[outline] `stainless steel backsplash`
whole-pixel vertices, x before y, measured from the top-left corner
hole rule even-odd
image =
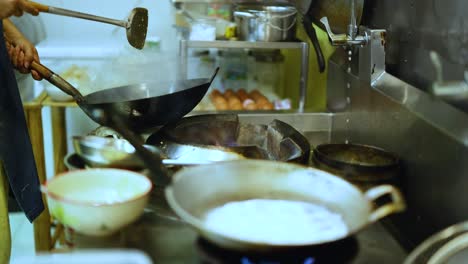
[[[468,9],[468,1],[464,0],[381,0],[377,1],[369,0],[365,2],[363,24],[371,28],[382,28],[387,30],[387,70],[397,77],[421,89],[426,90],[436,77],[435,70],[429,58],[429,51],[434,50],[442,57],[444,80],[462,80],[464,71],[468,65],[468,17],[466,13]]]
[[[339,48],[330,61],[327,96],[329,109],[334,113],[332,125],[331,142],[350,142],[374,145],[396,153],[402,158],[404,169],[401,178],[401,186],[408,204],[408,210],[400,215],[390,217],[387,222],[405,248],[410,250],[430,235],[445,227],[467,219],[468,213],[468,115],[412,85],[390,74],[386,73],[375,82],[373,86],[358,79],[356,74],[348,74],[347,52]],[[353,57],[351,65],[352,73],[356,68],[356,61]]]
[[[468,0],[388,0],[372,1],[365,2],[363,25],[370,28],[387,30],[386,59],[386,73],[372,86],[356,78],[358,70],[358,56],[352,55],[351,64],[348,60],[348,53],[341,48],[337,49],[329,64],[328,99],[329,110],[336,113],[333,120],[331,141],[338,142],[345,141],[375,145],[397,153],[403,159],[404,171],[401,177],[403,190],[408,203],[408,211],[392,218],[388,222],[406,248],[410,250],[430,235],[445,227],[468,219],[468,114],[424,92],[430,87],[437,75],[429,57],[430,50],[436,51],[442,58],[443,74],[444,80],[463,80],[463,73],[468,67]],[[348,66],[352,71],[348,75]]]

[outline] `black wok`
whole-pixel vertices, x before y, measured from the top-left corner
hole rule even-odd
[[[107,113],[118,116],[128,129],[140,132],[151,129],[173,121],[177,121],[192,110],[203,98],[217,73],[218,68],[210,79],[202,78],[159,83],[152,82],[123,86],[94,92],[83,97],[79,91],[59,76],[46,67],[33,61],[32,68],[40,73],[43,77],[63,91],[73,97],[83,111],[92,119],[100,125],[108,125],[95,110],[101,110]]]

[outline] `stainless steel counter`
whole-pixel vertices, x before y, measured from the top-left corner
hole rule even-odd
[[[75,236],[75,241],[80,248],[99,247],[118,247],[135,248],[144,251],[152,258],[154,263],[169,263],[174,264],[181,263],[204,263],[201,258],[196,246],[197,234],[183,222],[162,217],[152,212],[146,212],[141,219],[116,236],[108,238],[88,238]],[[404,260],[406,253],[379,222],[361,231],[357,236],[358,247],[359,249],[357,255],[350,263],[357,264],[372,263],[389,264],[400,263]]]

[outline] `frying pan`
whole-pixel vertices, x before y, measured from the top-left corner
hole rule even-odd
[[[185,168],[176,173],[173,177],[172,182],[165,190],[167,202],[177,215],[200,233],[203,238],[221,247],[241,251],[274,252],[278,250],[289,250],[295,248],[330,245],[334,244],[349,238],[367,226],[388,215],[405,210],[405,203],[399,191],[390,185],[380,185],[363,192],[344,180],[326,172],[297,164],[274,161],[256,160],[238,160]],[[300,201],[308,202],[325,207],[329,210],[341,215],[348,229],[346,233],[335,236],[321,237],[301,242],[287,243],[242,239],[211,229],[204,224],[204,218],[207,212],[228,202],[249,200],[251,199],[274,199]],[[376,206],[374,202],[385,196],[390,198]],[[228,229],[231,223],[226,224]],[[235,219],[232,223],[238,223]]]
[[[138,49],[143,49],[145,42],[147,33],[148,21],[148,9],[138,7],[133,9],[130,13],[127,20],[119,20],[102,17],[83,13],[65,9],[49,6],[42,4],[30,1],[29,3],[31,4],[41,12],[44,12],[59,15],[73,17],[106,23],[119,26],[125,28],[128,42],[134,47]]]
[[[80,92],[58,75],[40,63],[34,62],[30,66],[51,83],[66,93],[72,96],[78,104],[81,109],[92,119],[100,125],[106,125],[105,120],[101,115],[103,111],[114,116],[118,116],[127,128],[140,132],[160,126],[173,121],[177,121],[189,112],[199,103],[206,93],[217,73],[219,69],[216,69],[211,79],[199,78],[200,79],[179,80],[172,82],[158,83],[152,82],[124,86],[103,90],[91,93],[85,96],[81,95]]]

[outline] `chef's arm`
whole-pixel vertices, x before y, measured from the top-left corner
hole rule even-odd
[[[5,37],[8,42],[12,43],[15,39],[24,37],[22,34],[11,21],[7,18],[6,18],[4,19],[3,20],[3,28]]]
[[[7,46],[8,52],[10,56],[11,61],[15,68],[22,73],[31,73],[34,79],[38,80],[42,79],[40,75],[35,71],[31,71],[30,68],[31,63],[34,59],[34,61],[40,62],[39,58],[38,53],[35,47],[15,26],[9,19],[3,19],[3,25],[4,35],[7,42]]]

